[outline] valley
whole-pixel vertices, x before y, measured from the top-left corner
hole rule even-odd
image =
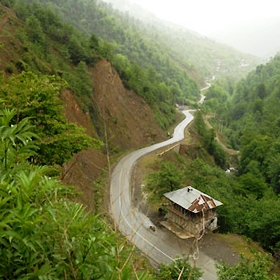
[[[110,4],[99,1],[83,0],[79,1],[3,0],[0,5],[0,135],[0,182],[1,217],[0,278],[7,279],[35,278],[72,279],[141,279],[146,280],[178,278],[189,279],[191,272],[193,280],[206,279],[227,280],[241,274],[244,279],[265,280],[278,279],[273,273],[279,275],[279,197],[280,151],[279,147],[280,123],[278,115],[280,101],[279,86],[279,54],[263,65],[262,59],[236,50],[174,24],[163,22],[140,10],[143,23],[140,18],[113,8]],[[159,208],[164,212],[163,193],[180,189],[189,185],[224,203],[217,210],[219,228],[215,232],[204,235],[199,242],[195,239],[182,240],[161,226]],[[234,172],[225,172],[233,167]]]

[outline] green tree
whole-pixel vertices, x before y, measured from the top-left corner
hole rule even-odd
[[[186,259],[181,258],[177,258],[179,259],[174,260],[170,265],[162,264],[159,269],[158,274],[157,272],[156,277],[158,277],[158,279],[167,280],[175,280],[179,279],[184,280],[198,280],[202,278],[200,278],[203,274],[199,268],[194,266],[194,267],[191,266]]]
[[[91,77],[86,64],[83,60],[77,66],[74,73],[69,75],[66,74],[66,79],[67,79],[70,86],[79,97],[86,102],[88,99],[92,97],[93,91],[93,85]]]
[[[268,188],[262,177],[257,177],[252,173],[248,173],[241,175],[238,179],[238,180],[241,185],[242,190],[245,195],[253,195],[258,199],[262,198]]]
[[[90,49],[92,49],[96,51],[100,50],[99,49],[99,41],[98,37],[94,34],[92,34],[89,40],[89,45]]]
[[[253,160],[257,161],[259,164],[259,172],[260,170],[263,174],[265,173],[267,168],[266,163],[266,158],[268,154],[269,150],[269,148],[272,142],[272,138],[266,135],[263,135],[257,134],[249,130],[242,136],[241,141],[242,148],[241,149],[240,167],[239,170],[240,173],[245,173],[249,171],[250,162]]]
[[[100,217],[91,215],[82,204],[74,202],[74,194],[72,188],[64,186],[57,179],[48,177],[49,168],[45,166],[35,166],[26,161],[26,151],[23,146],[34,152],[35,147],[30,146],[31,138],[36,137],[32,132],[32,127],[28,123],[28,119],[24,119],[14,126],[10,125],[14,112],[4,109],[0,118],[1,124],[1,137],[0,148],[7,147],[14,149],[18,140],[22,148],[17,150],[18,154],[18,160],[14,162],[14,155],[10,152],[6,154],[0,154],[0,237],[0,279],[116,279],[150,279],[146,272],[136,272],[131,261],[133,250],[124,248],[126,241],[113,232]],[[17,169],[11,176],[9,171]],[[8,161],[10,170],[6,168]]]
[[[268,175],[270,179],[272,185],[276,193],[279,194],[280,192],[280,154],[278,154],[274,156],[269,158]]]
[[[72,123],[68,123],[63,112],[63,106],[60,97],[62,88],[67,86],[65,81],[57,77],[44,75],[40,77],[30,72],[23,72],[22,74],[13,76],[5,81],[0,87],[0,95],[5,101],[5,106],[11,108],[15,108],[17,114],[15,121],[16,124],[26,117],[31,117],[31,123],[34,127],[34,132],[40,137],[33,142],[39,147],[38,154],[32,159],[38,164],[54,165],[56,164],[61,165],[72,158],[73,154],[89,147],[97,148],[101,146],[101,142],[84,134],[84,129]]]
[[[271,275],[269,271],[271,270],[272,264],[268,256],[264,257],[260,254],[256,254],[254,260],[252,261],[242,258],[238,264],[234,266],[230,266],[225,263],[221,265],[217,265],[218,271],[218,279],[221,280],[235,279],[238,280],[275,280],[280,279],[274,275]]]
[[[155,196],[161,198],[164,193],[178,189],[181,187],[183,180],[183,172],[175,165],[171,162],[167,161],[160,163],[159,170],[155,172],[148,175],[147,180],[147,184],[149,189],[153,194],[152,200]]]
[[[27,27],[27,34],[31,42],[40,44],[44,43],[45,39],[42,27],[40,21],[33,15],[26,19]]]

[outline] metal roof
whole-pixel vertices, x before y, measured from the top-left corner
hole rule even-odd
[[[215,208],[223,204],[219,201],[207,195],[192,187],[189,186],[178,190],[166,193],[163,195],[171,201],[190,211],[194,213],[198,213],[202,211],[203,209],[206,210]]]

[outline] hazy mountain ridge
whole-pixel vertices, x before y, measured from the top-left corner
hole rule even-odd
[[[159,19],[153,14],[135,3],[125,0],[104,0],[104,2],[110,3],[117,9],[129,12],[134,17],[151,24],[159,24],[163,26],[172,26],[178,28],[184,29],[196,36],[209,40],[214,39],[219,44],[226,44],[239,51],[266,59],[275,56],[280,50],[280,19],[277,17],[268,18],[264,17],[249,21],[242,21],[238,24],[230,25],[217,31],[210,33],[206,36],[200,34],[196,32],[170,22]]]
[[[233,25],[215,32],[214,32],[208,36],[218,41],[223,42],[236,48],[243,52],[248,53],[267,59],[276,55],[276,53],[280,51],[280,19],[276,17],[274,18],[267,18],[257,19],[253,21],[240,22],[239,24]]]
[[[88,35],[93,33],[104,40],[112,44],[116,52],[126,56],[132,61],[136,61],[141,67],[147,68],[151,65],[160,73],[170,64],[174,65],[186,72],[200,84],[203,84],[205,77],[212,77],[213,74],[218,74],[224,76],[229,74],[237,79],[243,76],[255,67],[261,60],[254,56],[245,54],[223,44],[219,44],[212,40],[180,26],[169,23],[158,19],[150,13],[136,6],[137,13],[131,13],[133,4],[123,0],[117,2],[120,7],[116,10],[113,5],[100,1],[93,1],[83,0],[73,11],[73,6],[68,6],[62,1],[45,2],[38,0],[42,5],[50,7],[56,11],[63,20],[72,24]],[[246,67],[240,67],[241,61],[245,61]],[[165,78],[173,76],[165,72]],[[27,2],[37,2],[30,0]]]
[[[167,46],[172,54],[172,57],[181,62],[186,61],[199,71],[205,77],[209,77],[216,74],[219,75],[231,75],[231,77],[238,76],[238,79],[250,71],[254,69],[255,66],[263,61],[263,60],[251,54],[240,51],[236,49],[228,44],[218,42],[209,37],[203,35],[179,25],[159,19],[155,15],[144,9],[138,5],[127,0],[107,0],[104,2],[108,3],[120,11],[125,12],[141,21],[145,30],[149,29],[154,31],[154,33],[145,33],[145,36],[158,40],[162,46]]]

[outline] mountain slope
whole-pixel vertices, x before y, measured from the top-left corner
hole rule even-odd
[[[219,43],[207,37],[185,28],[157,18],[152,14],[139,6],[126,0],[114,1],[116,0],[105,0],[117,9],[130,15],[141,21],[145,26],[142,30],[142,34],[153,40],[155,39],[160,42],[160,45],[166,47],[170,53],[172,58],[179,64],[185,63],[192,67],[204,77],[212,77],[212,75],[223,76],[229,76],[239,78],[254,68],[261,60],[255,56],[243,53],[233,48],[222,43]],[[244,68],[244,64],[248,65]],[[190,76],[192,71],[190,70]]]
[[[77,186],[83,191],[84,195],[83,200],[89,207],[93,207],[93,193],[94,185],[93,181],[99,176],[102,170],[107,164],[107,154],[115,155],[117,153],[127,149],[137,148],[146,145],[155,141],[161,141],[166,137],[166,133],[161,129],[155,118],[153,111],[144,99],[131,90],[125,88],[118,74],[109,61],[103,60],[99,60],[94,67],[89,67],[86,73],[90,76],[91,93],[84,99],[73,90],[70,84],[69,88],[63,90],[62,98],[65,105],[65,113],[69,121],[85,127],[88,135],[98,138],[106,143],[106,149],[100,151],[91,149],[78,153],[72,161],[64,165],[61,177],[65,183]],[[66,72],[65,59],[62,58],[58,52],[54,51],[52,61],[56,60],[60,62],[61,66],[61,70],[49,62],[44,60],[36,55],[36,52],[29,53],[32,46],[20,41],[15,35],[19,33],[23,34],[23,31],[26,27],[25,23],[18,19],[14,11],[4,6],[0,5],[1,14],[0,19],[1,24],[0,35],[2,47],[0,49],[0,58],[1,62],[0,69],[8,75],[15,75],[23,70],[45,71],[45,73],[54,73],[50,71],[55,68],[58,74],[62,71]],[[56,50],[58,47],[55,43],[46,39],[51,50]],[[28,63],[27,56],[36,62],[37,68],[33,65]],[[72,70],[76,67],[68,62]]]
[[[245,74],[260,62],[258,58],[248,55],[242,53],[222,44],[218,44],[214,41],[179,26],[164,22],[158,20],[149,13],[139,10],[137,14],[133,13],[128,1],[122,1],[118,7],[121,11],[114,9],[111,3],[109,4],[99,1],[93,1],[83,0],[76,5],[69,3],[72,1],[51,1],[47,2],[39,0],[29,0],[29,2],[38,2],[51,8],[57,12],[63,20],[72,24],[89,36],[93,33],[111,44],[116,53],[122,54],[128,57],[130,61],[135,61],[141,66],[147,68],[151,65],[161,74],[162,78],[166,81],[168,77],[175,78],[169,72],[170,65],[175,66],[186,72],[199,83],[203,84],[205,78],[217,74],[224,76],[229,74],[232,76],[239,77]]]

